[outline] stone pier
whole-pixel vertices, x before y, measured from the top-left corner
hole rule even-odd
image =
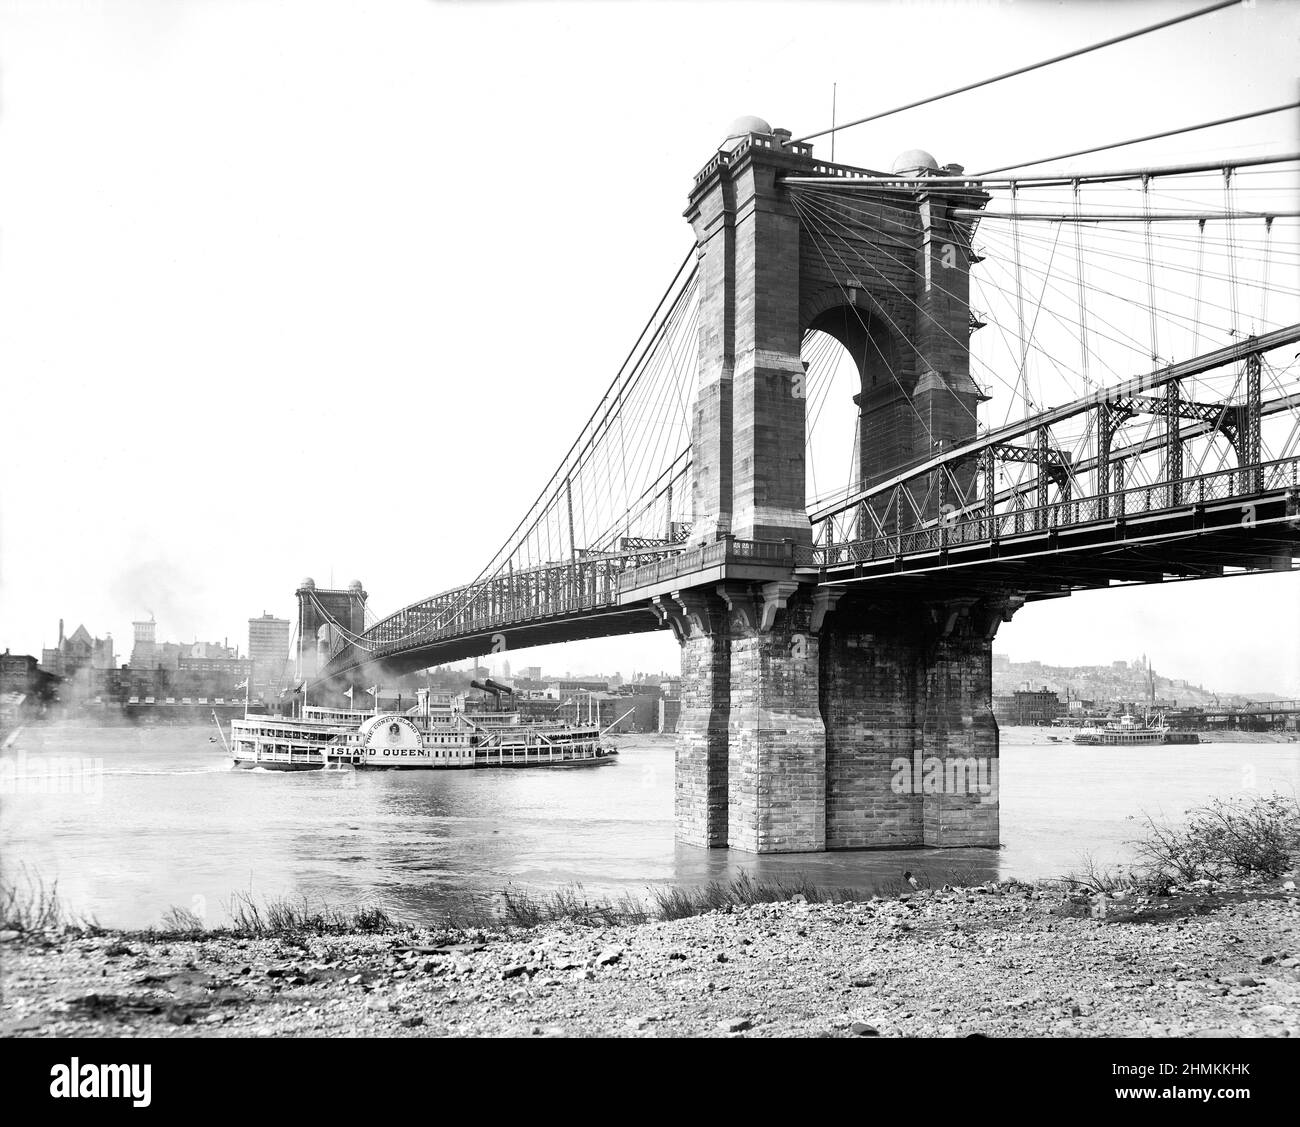
[[[728,845],[749,852],[822,851],[825,847],[825,730],[817,700],[818,640],[810,631],[811,601],[795,582],[777,582],[756,585],[735,583],[720,585],[719,592],[729,609],[731,691],[728,724]]]
[[[675,775],[675,819],[678,839],[694,845],[726,847],[728,840],[729,715],[731,690],[729,637],[726,627],[726,609],[719,598],[700,591],[655,598],[656,610],[672,627],[681,647],[682,701],[677,727]]]
[[[758,853],[884,848],[998,846],[998,732],[991,705],[991,644],[998,625],[1012,614],[1019,602],[1007,596],[909,607],[883,606],[808,585],[728,582],[712,593],[678,592],[676,606],[694,605],[693,614],[676,609],[682,646],[683,708],[678,730],[676,809],[679,840]]]
[[[939,598],[905,596],[886,603],[848,580],[842,588],[820,586],[806,505],[807,394],[802,352],[808,332],[826,333],[842,345],[859,369],[860,391],[841,407],[861,413],[854,476],[869,486],[943,447],[974,437],[980,391],[969,375],[970,209],[982,206],[988,195],[918,149],[902,155],[890,176],[816,161],[810,147],[758,118],[743,118],[697,175],[685,214],[696,235],[699,264],[699,387],[692,420],[693,518],[691,544],[700,568],[653,598],[655,613],[674,630],[681,646],[683,707],[678,727],[676,813],[679,840],[758,853],[839,849],[998,844],[997,729],[991,710],[991,637],[1012,604],[985,592]],[[862,206],[796,198],[800,178],[829,176],[874,180]],[[912,487],[910,509],[924,519],[944,519],[948,489],[961,493],[972,468]],[[874,518],[897,522],[902,501]]]

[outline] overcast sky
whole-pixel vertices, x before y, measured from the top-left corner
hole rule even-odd
[[[800,135],[828,125],[833,80],[843,121],[1070,49],[1196,6],[1176,3],[583,4],[60,2],[0,3],[0,432],[0,644],[27,653],[54,642],[60,616],[130,648],[130,620],[154,612],[162,639],[246,639],[246,619],[265,610],[288,616],[300,577],[341,585],[360,577],[381,613],[471,578],[513,527],[608,381],[692,238],[681,214],[692,177],[740,114],[757,114]],[[1299,7],[1260,0],[985,90],[841,133],[836,159],[878,168],[912,147],[977,170],[1266,106],[1294,98]],[[996,644],[1015,658],[1084,663],[1149,653],[1158,670],[1226,689],[1300,691],[1300,577],[1293,574],[1072,597],[1024,609]],[[515,663],[576,671],[676,668],[668,634],[511,655]],[[1274,117],[1143,147],[1144,161],[1292,148],[1296,123]]]

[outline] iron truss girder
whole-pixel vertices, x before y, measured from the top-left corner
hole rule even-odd
[[[1220,403],[1205,403],[1180,399],[1176,403],[1175,412],[1179,417],[1205,423],[1209,428],[1220,430],[1231,437],[1238,427],[1239,406]],[[1130,417],[1140,414],[1168,416],[1170,403],[1168,399],[1140,396],[1131,396],[1110,400],[1108,405]]]
[[[1068,480],[1070,475],[1070,454],[1055,447],[1024,447],[1006,443],[998,443],[987,448],[989,456],[1004,461],[1040,465],[1049,478],[1059,484]]]

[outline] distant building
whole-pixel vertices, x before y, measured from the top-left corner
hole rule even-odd
[[[31,655],[13,655],[7,648],[0,657],[0,693],[28,694],[34,697],[42,687],[42,675],[36,658]]]
[[[243,689],[238,687],[252,672],[251,660],[232,657],[205,656],[201,657],[183,656],[179,659],[177,669],[171,677],[171,689],[183,697],[235,697],[243,695]]]
[[[155,621],[152,615],[150,619],[133,621],[134,642],[129,663],[106,679],[97,695],[124,700],[171,697],[192,699],[242,696],[242,689],[236,689],[238,682],[249,675],[250,662],[239,657],[238,647],[230,647],[227,640],[219,643],[199,640],[183,643],[158,641]]]
[[[996,694],[993,699],[993,706],[996,719],[1000,722],[1012,725],[1037,725],[1050,724],[1061,714],[1062,704],[1058,694],[1044,687],[1038,690],[1018,690],[1009,694]]]
[[[239,658],[238,647],[229,647],[227,643],[204,642],[196,640],[187,647],[182,647],[181,658],[196,659],[233,660]]]
[[[128,665],[121,669],[118,676],[119,694],[126,699],[135,698],[142,701],[151,698],[163,699],[172,694],[173,675],[170,671],[155,667],[139,667]]]
[[[537,702],[519,702],[522,712],[534,719],[550,719],[581,723],[592,720],[616,732],[651,732],[659,728],[659,697],[649,694],[617,695],[601,692],[593,692],[565,699],[559,706]]]
[[[114,668],[113,642],[111,632],[103,639],[92,637],[83,624],[79,625],[72,635],[64,637],[64,622],[60,618],[57,647],[43,649],[40,668],[59,677],[70,678],[83,668],[103,670]]]
[[[134,642],[128,665],[133,670],[144,670],[164,669],[170,671],[179,671],[182,659],[210,656],[219,657],[234,656],[234,652],[222,644],[195,641],[190,643],[158,642],[156,636],[156,623],[152,615],[149,620],[133,621]]]
[[[606,692],[609,686],[607,681],[601,680],[563,679],[547,683],[547,696],[556,700],[561,699],[567,694],[578,692]]]
[[[248,657],[251,663],[254,693],[261,693],[278,688],[289,673],[290,647],[290,621],[264,613],[261,617],[248,619]]]
[[[676,698],[671,698],[664,696],[659,701],[659,709],[658,730],[662,733],[671,734],[676,732],[681,710],[681,700]]]
[[[93,637],[82,624],[69,636],[64,636],[64,620],[60,620],[57,647],[43,649],[39,669],[62,682],[57,694],[65,704],[83,701],[103,694],[109,690],[114,668],[114,653],[112,635],[107,633],[104,639]]]
[[[156,623],[152,615],[150,620],[133,621],[134,642],[129,661],[130,667],[134,669],[155,669],[157,664]]]

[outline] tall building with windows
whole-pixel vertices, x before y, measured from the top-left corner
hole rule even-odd
[[[993,708],[996,719],[1002,723],[1017,725],[1042,725],[1052,723],[1065,709],[1057,693],[1044,686],[1039,690],[1017,690],[1008,694],[995,694],[993,698]]]
[[[134,643],[129,662],[131,669],[153,669],[157,662],[156,622],[151,614],[150,620],[133,621]]]
[[[249,619],[248,656],[252,663],[253,693],[263,693],[285,687],[281,682],[286,682],[293,672],[289,664],[290,634],[290,622],[264,612],[262,616]]]

